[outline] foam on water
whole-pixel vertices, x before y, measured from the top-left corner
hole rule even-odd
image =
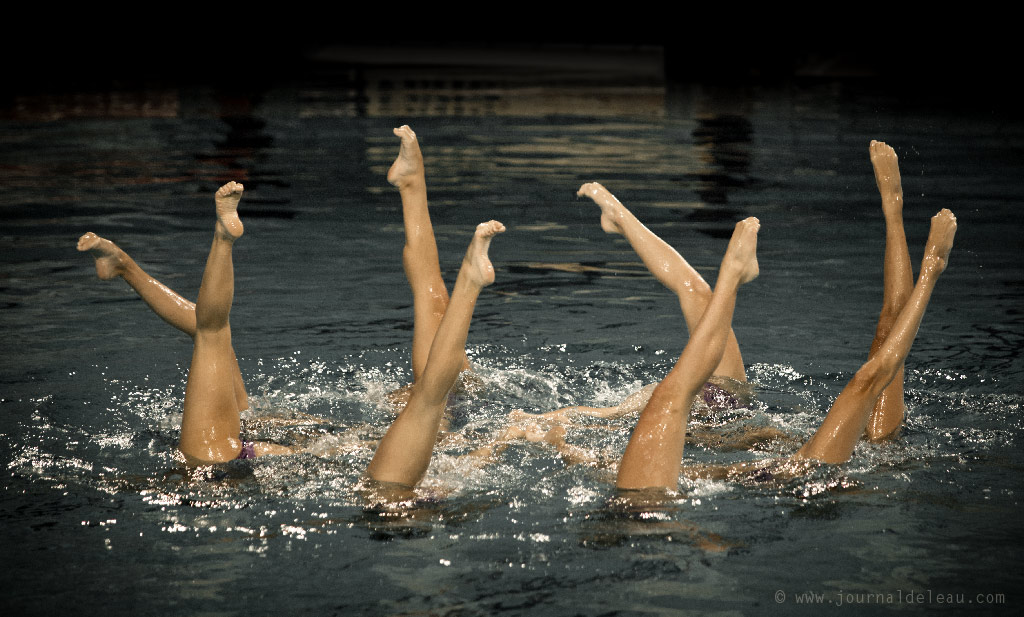
[[[201,503],[229,509],[282,498],[317,509],[363,507],[360,477],[396,410],[385,399],[405,378],[406,368],[375,363],[374,353],[362,353],[333,364],[299,355],[256,362],[261,371],[248,378],[251,408],[243,415],[248,437],[300,447],[306,454],[233,463],[222,469],[197,473],[185,471],[174,452],[179,425],[183,383],[170,388],[105,377],[107,425],[82,433],[82,426],[48,421],[42,411],[49,402],[47,396],[34,402],[40,407],[7,467],[12,473],[53,484],[139,492],[146,502],[160,505]],[[635,415],[609,421],[588,420],[570,431],[568,439],[610,465],[610,469],[568,466],[550,446],[525,442],[515,444],[488,467],[463,455],[490,442],[508,425],[508,410],[517,407],[532,411],[549,410],[573,400],[600,405],[615,404],[647,381],[658,369],[611,361],[581,368],[566,354],[554,364],[546,347],[514,358],[501,346],[478,346],[471,349],[485,388],[465,394],[458,404],[462,418],[441,439],[419,492],[424,499],[476,499],[483,495],[516,494],[547,501],[557,497],[568,510],[593,507],[607,497],[614,466],[628,438]],[[819,467],[792,481],[739,486],[733,481],[680,479],[684,502],[720,501],[744,490],[805,500],[885,479],[886,484],[909,484],[915,470],[959,463],[983,453],[1014,447],[1021,433],[1020,395],[967,393],[953,388],[969,378],[953,372],[910,370],[907,375],[908,420],[901,439],[883,445],[859,444],[850,463],[841,468]],[[728,452],[692,445],[686,451],[687,462],[716,463],[740,460],[775,460],[789,454],[820,424],[837,377],[821,385],[786,365],[752,365],[758,396],[746,409],[712,415],[696,410],[692,423],[703,430],[743,431],[770,426],[788,438],[767,440],[746,451]],[[211,527],[202,517],[188,525],[179,518],[168,528],[170,532]],[[88,459],[60,447],[67,444],[87,444]]]

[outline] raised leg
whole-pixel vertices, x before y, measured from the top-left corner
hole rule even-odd
[[[102,280],[110,280],[119,276],[125,280],[157,315],[169,324],[190,336],[194,336],[196,331],[195,305],[147,274],[135,261],[114,243],[90,232],[80,236],[77,247],[79,251],[88,252],[94,257],[98,277]]]
[[[688,417],[693,400],[721,361],[728,340],[738,287],[758,276],[756,244],[759,221],[752,217],[738,223],[722,262],[712,298],[674,367],[655,389],[640,416],[620,463],[616,485],[623,489],[633,489],[661,487],[671,490],[677,489]]]
[[[196,332],[195,304],[189,301],[147,274],[130,256],[114,243],[91,232],[80,237],[77,247],[79,251],[88,252],[94,257],[98,277],[103,280],[109,280],[121,276],[157,315],[169,324],[193,338]],[[248,400],[241,374],[235,359],[233,381],[241,411],[248,408]]]
[[[902,366],[915,338],[935,284],[946,266],[956,230],[956,218],[949,210],[943,209],[932,218],[931,228],[919,277],[910,296],[899,313],[883,343],[854,376],[837,398],[819,429],[805,445],[793,456],[797,459],[812,459],[827,463],[841,463],[849,460],[856,443],[864,433],[871,413],[880,394],[893,380]]]
[[[601,209],[601,226],[606,232],[623,235],[627,240],[652,274],[664,285],[677,294],[689,332],[694,331],[711,299],[712,290],[696,270],[676,251],[645,226],[603,186],[595,182],[584,184],[576,194],[591,198]],[[712,374],[729,377],[742,382],[746,380],[742,358],[736,337],[730,327],[724,355]]]
[[[206,464],[233,460],[241,452],[239,404],[236,398],[233,379],[237,364],[232,347],[229,317],[234,288],[232,254],[233,242],[243,234],[243,226],[237,215],[237,206],[244,190],[241,184],[230,182],[218,190],[215,197],[217,217],[214,238],[206,265],[196,305],[196,329],[193,353],[186,390],[179,448],[190,463]]]
[[[870,155],[879,192],[886,224],[886,240],[883,275],[883,304],[869,356],[876,354],[888,336],[899,313],[912,292],[914,285],[911,264],[903,224],[903,194],[897,156],[891,147],[882,142],[872,141],[870,145]],[[872,441],[880,441],[897,435],[902,425],[905,412],[904,395],[904,365],[901,364],[894,378],[880,395],[869,418],[866,433],[867,438]]]
[[[418,381],[423,374],[434,338],[450,300],[441,274],[436,243],[429,214],[423,160],[416,136],[410,127],[404,125],[393,130],[401,140],[399,153],[387,176],[388,182],[399,189],[403,207],[403,216],[406,242],[403,251],[403,263],[406,275],[413,293],[414,309],[414,327],[412,351],[412,364],[414,381]],[[462,350],[463,368],[469,368],[469,362]]]
[[[444,313],[431,345],[426,365],[416,382],[405,407],[392,424],[380,443],[368,468],[368,475],[376,481],[413,487],[424,476],[430,460],[448,395],[464,365],[464,349],[472,316],[480,290],[494,281],[494,271],[487,253],[492,237],[505,229],[501,222],[491,221],[478,226],[464,258],[447,309]]]

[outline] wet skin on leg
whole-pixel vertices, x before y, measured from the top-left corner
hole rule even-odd
[[[94,256],[98,277],[107,280],[121,276],[160,317],[192,338],[194,346],[186,394],[179,447],[189,464],[206,464],[233,460],[241,451],[239,412],[249,406],[233,349],[227,319],[233,294],[232,244],[244,231],[237,214],[237,205],[243,190],[243,185],[231,182],[219,189],[215,196],[217,219],[214,238],[201,286],[199,303],[194,305],[146,274],[128,255],[113,243],[90,232],[79,238],[78,249]],[[254,448],[255,455],[291,453],[293,449],[272,443],[256,442]]]
[[[849,460],[856,443],[864,433],[879,396],[893,380],[903,365],[917,333],[932,292],[939,277],[946,267],[957,226],[956,219],[949,210],[943,209],[932,218],[930,231],[918,280],[880,347],[857,372],[837,398],[819,429],[812,437],[792,458],[799,460],[809,459],[827,463],[841,463]]]
[[[494,270],[487,253],[492,237],[506,229],[500,222],[491,221],[478,226],[464,258],[449,302],[433,339],[424,370],[414,384],[408,402],[383,437],[367,470],[369,477],[378,482],[411,487],[416,485],[426,472],[434,447],[449,393],[464,366],[464,352],[466,340],[477,298],[481,290],[494,281]]]
[[[88,252],[94,257],[98,277],[102,280],[109,280],[118,277],[123,278],[157,315],[166,322],[194,339],[196,334],[195,304],[189,301],[147,274],[132,258],[114,243],[90,232],[80,237],[77,247],[79,251]],[[240,411],[248,408],[248,399],[240,370],[235,358],[232,378]]]
[[[897,156],[891,147],[882,142],[872,141],[870,145],[870,156],[878,189],[881,196],[882,208],[886,225],[886,239],[883,274],[883,304],[875,334],[870,350],[869,358],[877,353],[888,336],[898,315],[912,292],[914,284],[909,253],[903,225],[903,194]],[[902,426],[905,411],[904,394],[904,366],[902,363],[894,378],[881,393],[869,418],[865,436],[872,441],[879,441],[895,437]]]
[[[759,222],[752,217],[738,223],[722,262],[712,298],[674,367],[655,389],[641,414],[621,460],[615,486],[621,489],[663,488],[677,490],[685,438],[686,425],[693,400],[721,361],[728,340],[738,287],[752,280],[758,275],[756,244]]]
[[[591,198],[601,209],[601,225],[604,232],[624,236],[650,272],[666,287],[677,295],[689,332],[694,331],[711,299],[712,291],[710,286],[690,264],[673,248],[645,226],[613,195],[599,183],[591,182],[581,186],[577,195]],[[746,377],[738,343],[734,333],[730,327],[726,348],[722,359],[713,374],[745,382]]]
[[[677,295],[689,332],[695,329],[711,298],[712,289],[700,275],[678,252],[645,226],[601,184],[594,182],[582,185],[576,195],[591,198],[601,209],[601,225],[604,232],[624,236],[649,270],[662,284]],[[603,418],[614,418],[640,410],[647,402],[653,389],[653,384],[630,395],[619,405],[608,407],[570,406],[541,414],[550,420],[569,421],[570,416],[581,415]],[[713,375],[730,378],[745,383],[746,377],[738,342],[731,327],[723,356]],[[527,414],[513,415],[512,420],[522,421]]]
[[[239,405],[235,395],[232,370],[235,365],[229,320],[234,288],[232,253],[233,244],[243,234],[243,226],[237,215],[237,206],[244,190],[241,184],[230,182],[218,190],[215,197],[217,219],[214,236],[196,303],[196,329],[193,352],[186,389],[179,448],[189,462],[199,464],[225,462],[237,458],[241,450]]]
[[[423,158],[415,132],[407,125],[394,129],[394,133],[400,140],[399,154],[386,175],[388,182],[399,189],[402,204],[405,235],[405,244],[403,250],[403,266],[413,294],[414,306],[414,328],[412,352],[412,363],[414,382],[419,380],[424,371],[434,338],[449,302],[449,296],[441,274],[437,249],[429,212]],[[463,370],[470,368],[463,350]]]

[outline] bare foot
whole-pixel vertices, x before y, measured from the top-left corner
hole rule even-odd
[[[930,231],[926,246],[922,270],[930,270],[937,274],[944,271],[948,262],[948,257],[952,247],[957,225],[956,218],[950,210],[943,209],[932,217]]]
[[[127,255],[112,242],[99,236],[92,232],[88,232],[80,237],[76,248],[83,252],[88,251],[94,258],[98,277],[102,280],[110,280],[123,274],[127,263]]]
[[[883,199],[883,210],[886,215],[902,215],[903,194],[897,155],[891,147],[884,143],[872,140],[869,148],[871,161],[873,166],[877,187]]]
[[[478,225],[463,261],[463,267],[468,268],[472,281],[482,287],[487,286],[494,282],[495,278],[494,270],[488,256],[488,250],[492,237],[505,231],[504,224],[494,220]]]
[[[216,210],[218,221],[217,230],[225,237],[233,241],[243,234],[243,226],[237,214],[237,207],[244,190],[243,184],[232,181],[219,188],[215,195]]]
[[[423,179],[424,175],[423,159],[415,133],[407,124],[393,130],[394,134],[401,139],[399,154],[389,170],[387,176],[388,182],[400,189],[419,179]]]
[[[599,183],[591,182],[581,186],[577,193],[578,197],[589,196],[601,209],[601,227],[607,233],[623,234],[619,221],[623,216],[625,208],[609,191]]]
[[[760,223],[756,217],[750,217],[737,223],[722,263],[723,269],[727,267],[738,274],[740,284],[744,284],[753,280],[759,275],[759,268],[756,253],[757,239]]]

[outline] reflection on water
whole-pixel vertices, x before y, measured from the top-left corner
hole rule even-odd
[[[640,117],[662,117],[666,111],[661,49],[640,47],[628,50],[532,50],[464,49],[448,52],[439,49],[391,48],[327,48],[319,50],[312,58],[321,62],[320,87],[305,87],[298,92],[300,117],[492,117],[585,116],[591,118]],[[428,68],[410,73],[408,64],[420,64]]]
[[[273,138],[264,131],[267,122],[254,114],[254,109],[261,103],[262,93],[249,90],[241,91],[219,91],[215,97],[218,106],[217,115],[227,127],[227,131],[214,144],[215,150],[214,154],[205,156],[200,155],[199,160],[223,167],[222,175],[215,180],[224,182],[232,180],[244,183],[249,179],[250,170],[261,162],[261,152],[273,146]]]
[[[10,606],[114,610],[127,589],[164,615],[238,611],[238,597],[260,596],[266,613],[628,613],[640,606],[742,612],[773,604],[776,590],[869,591],[921,588],[1011,593],[1020,485],[1021,396],[1020,235],[1005,223],[1024,194],[1009,178],[1018,160],[1019,130],[982,119],[956,119],[978,134],[971,141],[926,128],[954,124],[954,117],[880,113],[878,96],[864,104],[838,87],[774,93],[666,85],[649,73],[565,72],[565,66],[494,73],[475,66],[413,76],[379,64],[342,68],[326,62],[292,84],[17,99],[0,124],[1,314],[6,354],[0,355],[0,449],[7,472],[0,509],[8,554],[3,578]],[[849,465],[817,468],[789,482],[682,480],[682,493],[656,507],[621,504],[611,490],[615,462],[625,447],[634,418],[578,426],[567,438],[609,465],[571,465],[544,444],[516,443],[485,468],[461,456],[500,434],[512,409],[536,412],[574,404],[610,405],[666,374],[686,340],[677,301],[653,279],[622,239],[600,231],[597,208],[573,195],[583,181],[600,180],[712,281],[733,221],[751,214],[762,218],[761,278],[741,292],[735,322],[757,398],[743,412],[694,419],[703,440],[687,446],[687,460],[708,465],[786,455],[811,432],[867,352],[878,311],[883,230],[865,145],[874,136],[895,143],[904,166],[910,251],[919,254],[931,212],[950,204],[962,224],[953,262],[939,285],[907,366],[907,428],[893,444],[859,445]],[[468,353],[488,388],[465,398],[415,500],[401,509],[366,508],[362,473],[393,413],[383,397],[407,382],[411,305],[401,266],[402,227],[399,200],[383,178],[396,150],[390,128],[405,121],[414,126],[423,144],[442,271],[453,275],[475,222],[496,217],[510,228],[492,250],[498,281],[480,296]],[[308,448],[309,453],[188,472],[174,454],[190,343],[153,316],[121,282],[100,282],[72,245],[86,229],[113,237],[157,278],[194,298],[209,242],[209,192],[227,178],[245,181],[246,236],[237,244],[233,334],[254,407],[244,418],[252,435]],[[737,450],[717,447],[739,427],[772,428],[784,437]],[[976,208],[953,202],[968,177]]]
[[[649,116],[658,117],[664,114],[665,87],[604,87],[584,89],[560,86],[540,88],[527,82],[517,88],[506,83],[495,82],[486,75],[461,75],[423,83],[401,80],[386,74],[362,75],[357,84],[365,88],[339,91],[333,90],[306,90],[298,93],[303,103],[300,118],[331,117],[454,117],[474,116],[485,117],[503,116],[510,117],[547,115],[585,115],[589,117]]]
[[[103,118],[173,118],[179,116],[181,104],[178,90],[170,88],[133,91],[113,91],[94,93],[14,95],[11,105],[0,109],[0,118],[25,122],[49,122],[74,119]]]
[[[729,202],[729,194],[732,190],[746,188],[751,184],[748,175],[750,164],[753,127],[747,116],[749,112],[749,100],[733,91],[721,92],[710,88],[695,100],[697,126],[693,132],[694,146],[703,165],[695,177],[696,191],[701,201],[708,206],[693,210],[688,217],[691,221],[707,223],[725,223],[721,227],[701,230],[710,235],[725,238],[730,237],[732,224],[747,217],[746,213]]]

